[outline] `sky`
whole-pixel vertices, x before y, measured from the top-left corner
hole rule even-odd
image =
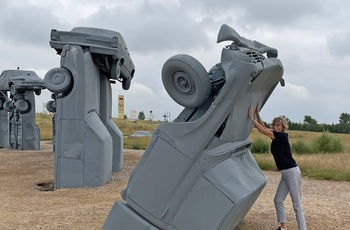
[[[348,69],[350,65],[350,27],[348,21],[350,10],[350,2],[342,0],[297,0],[291,1],[269,0],[250,1],[242,0],[223,0],[219,1],[205,0],[98,0],[28,0],[22,1],[0,0],[0,71],[19,68],[35,71],[42,79],[50,69],[60,66],[60,56],[49,46],[50,30],[69,31],[76,27],[92,27],[117,31],[123,36],[135,66],[135,74],[129,90],[123,90],[120,83],[112,85],[113,103],[111,116],[116,117],[118,113],[117,102],[118,95],[125,95],[125,114],[130,118],[132,110],[143,111],[147,117],[151,110],[156,120],[163,120],[163,113],[169,113],[174,120],[183,108],[170,98],[163,86],[161,75],[162,68],[167,59],[177,54],[187,54],[193,56],[208,70],[220,61],[221,50],[231,42],[216,43],[217,35],[222,24],[227,24],[244,37],[276,48],[284,68],[285,88],[278,85],[261,112],[262,118],[269,123],[275,116],[284,115],[294,122],[303,122],[305,115],[312,116],[318,123],[337,124],[341,113],[350,113],[350,79]],[[42,95],[36,97],[36,112],[42,112],[44,103],[50,100],[51,92],[43,89]]]

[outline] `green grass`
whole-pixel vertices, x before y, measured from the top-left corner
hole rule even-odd
[[[124,149],[133,149],[137,150],[146,149],[151,139],[151,137],[140,137],[134,138],[136,137],[130,137],[124,136]]]
[[[306,176],[317,179],[341,181],[350,181],[350,156],[350,134],[334,134],[322,132],[288,131],[292,147],[293,155],[304,176]],[[270,170],[277,171],[272,154],[260,154],[254,153],[253,155],[259,166],[262,170]],[[250,136],[253,142],[262,138],[265,138],[267,142],[270,139],[261,134],[255,129],[254,129]]]
[[[52,140],[53,137],[52,122],[53,115],[51,114],[47,114],[37,113],[36,116],[36,123],[40,130],[40,139],[43,140]]]
[[[300,131],[288,131],[290,140],[292,146],[296,143],[297,146],[304,151],[307,149],[307,154],[293,154],[304,176],[306,176],[317,179],[343,181],[350,181],[350,134],[330,134],[332,137],[326,136],[325,138],[323,133]],[[114,121],[123,134],[124,136],[124,149],[146,149],[151,138],[150,137],[138,138],[130,138],[126,136],[138,130],[145,130],[150,131],[153,133],[160,122],[148,121],[134,121],[122,119],[114,119]],[[321,143],[327,143],[327,140],[335,140],[336,146],[342,146],[342,151],[333,153],[322,152],[321,154],[309,152],[309,147],[316,139],[321,139]],[[41,140],[52,140],[52,115],[37,114],[37,118],[36,122],[40,130],[41,136]],[[269,153],[259,154],[253,154],[254,157],[262,170],[277,170],[272,155]],[[266,143],[270,144],[270,139],[262,135],[254,128],[250,136],[253,141],[260,139],[260,145],[257,146],[260,150],[265,149]]]

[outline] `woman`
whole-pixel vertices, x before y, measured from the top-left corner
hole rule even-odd
[[[301,186],[301,172],[294,159],[291,152],[291,148],[289,143],[288,134],[284,132],[288,127],[286,119],[282,117],[277,117],[273,119],[272,130],[266,128],[259,114],[259,103],[255,109],[256,121],[254,118],[252,105],[249,107],[248,116],[259,131],[272,139],[271,148],[271,152],[274,158],[277,168],[281,173],[281,177],[274,200],[278,221],[281,225],[278,230],[287,230],[286,215],[284,207],[284,201],[289,192],[292,199],[293,206],[298,224],[299,230],[306,230],[306,223],[302,205]]]

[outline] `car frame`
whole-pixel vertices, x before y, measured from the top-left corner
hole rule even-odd
[[[34,94],[40,95],[41,93],[41,89],[45,89],[46,87],[44,83],[44,80],[39,77],[34,71],[28,70],[21,70],[17,69],[15,70],[5,70],[1,73],[0,78],[0,90],[3,91],[10,91],[12,95],[19,91],[28,90],[32,90],[36,93]]]

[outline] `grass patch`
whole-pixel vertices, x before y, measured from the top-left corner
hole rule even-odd
[[[350,160],[350,153],[326,153],[324,154],[310,154],[306,155],[294,154],[294,157],[303,175],[311,178],[323,180],[344,181],[350,181],[350,166],[348,163]],[[254,157],[257,163],[262,170],[268,170],[277,171],[274,160],[272,154],[253,154]]]
[[[137,150],[146,149],[151,139],[151,137],[124,137],[124,149],[132,149]]]
[[[127,136],[135,132],[136,131],[150,131],[152,134],[160,122],[144,120],[138,120],[134,121],[126,119],[113,118],[113,120],[116,124],[119,129],[120,129],[124,136]]]
[[[350,160],[350,153],[325,153],[323,154],[319,154],[301,155],[295,154],[294,157],[296,160],[303,173],[303,175],[318,179],[336,180],[341,181],[343,180],[350,181],[350,166],[348,163]]]
[[[288,131],[290,143],[292,147],[293,155],[304,176],[317,179],[340,181],[350,181],[350,161],[350,134],[336,134],[324,132],[316,132],[296,131]],[[261,170],[270,170],[277,171],[272,154],[260,154],[252,153]],[[264,136],[255,129],[254,128],[250,136],[253,142],[265,137],[267,142],[270,138]]]
[[[277,171],[277,168],[274,161],[273,156],[270,154],[253,154],[254,157],[257,163],[262,170],[268,170]]]
[[[36,123],[40,130],[40,140],[52,140],[53,138],[52,120],[53,116],[54,115],[50,114],[37,113],[36,116]]]

